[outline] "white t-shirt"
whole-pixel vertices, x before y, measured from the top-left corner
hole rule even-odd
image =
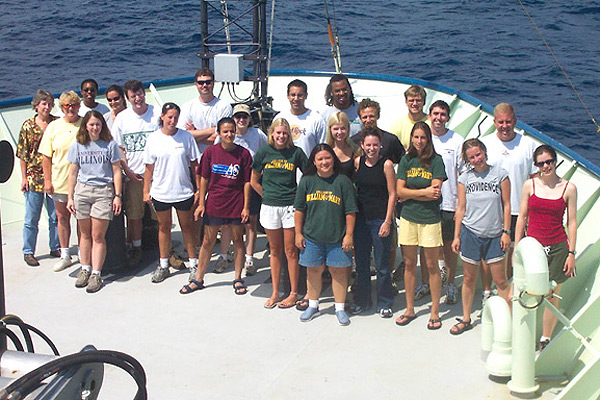
[[[144,151],[146,144],[147,136],[159,128],[158,123],[160,116],[160,109],[156,108],[152,105],[148,105],[147,111],[141,116],[135,113],[132,108],[128,108],[119,113],[113,122],[112,131],[112,135],[119,146],[125,150],[127,163],[133,172],[137,174],[143,175],[145,170],[144,155]]]
[[[268,144],[268,140],[266,134],[259,129],[255,127],[249,127],[247,132],[243,135],[236,134],[234,141],[234,143],[239,145],[247,149],[250,153],[253,159],[258,149]],[[218,135],[215,140],[215,145],[221,142],[220,138]]]
[[[445,167],[446,174],[448,179],[442,183],[442,197],[441,210],[455,212],[458,203],[457,192],[458,176],[462,167],[462,158],[461,156],[463,140],[462,136],[449,129],[444,135],[440,136],[432,135],[432,141],[435,151],[442,157]]]
[[[306,156],[309,157],[312,150],[316,145],[325,142],[327,126],[320,114],[312,110],[308,110],[304,113],[300,115],[293,115],[289,109],[281,112],[274,118],[283,118],[287,120],[290,125],[293,143],[305,152]]]
[[[350,137],[357,135],[362,131],[362,125],[360,119],[357,113],[358,104],[355,100],[355,103],[345,110],[341,110],[333,106],[326,106],[319,111],[325,121],[325,125],[327,128],[329,119],[331,116],[333,114],[340,111],[346,114],[350,122]]]
[[[522,188],[523,184],[530,176],[539,170],[533,165],[533,153],[538,145],[530,138],[517,133],[513,140],[506,142],[500,140],[496,132],[486,136],[481,139],[487,148],[488,164],[493,165],[497,165],[505,169],[509,175],[511,190],[511,215],[518,215],[519,213]]]
[[[182,106],[178,124],[178,128],[185,129],[186,122],[192,122],[197,130],[201,130],[216,126],[219,120],[225,117],[230,117],[232,114],[232,108],[229,103],[216,97],[208,103],[201,102],[199,98],[197,97],[186,102]],[[199,143],[198,148],[202,153],[208,146],[208,145]]]
[[[111,112],[108,106],[104,104],[100,103],[95,107],[93,108],[88,108],[82,101],[80,107],[79,112],[79,116],[84,117],[87,112],[91,110],[95,110],[99,112],[103,115],[107,112]]]
[[[163,202],[170,203],[182,201],[191,198],[194,193],[190,172],[190,162],[199,160],[200,154],[196,142],[191,134],[187,131],[180,129],[172,136],[166,135],[159,129],[148,136],[144,153],[144,164],[154,164],[150,195],[153,199]]]

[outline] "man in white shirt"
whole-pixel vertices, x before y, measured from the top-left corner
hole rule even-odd
[[[335,112],[344,112],[347,116],[350,122],[350,138],[359,134],[362,128],[361,122],[357,112],[358,104],[355,98],[348,79],[344,74],[337,74],[332,76],[325,92],[326,106],[319,111],[323,118],[327,127],[329,119]]]
[[[325,142],[326,134],[326,126],[320,114],[307,108],[305,104],[308,95],[306,83],[296,78],[287,85],[287,97],[290,104],[290,109],[282,111],[275,118],[283,118],[287,120],[290,125],[292,138],[295,145],[303,150],[308,158],[312,150],[316,145]]]
[[[496,132],[481,138],[487,149],[488,164],[493,165],[498,165],[508,171],[511,191],[511,226],[503,228],[508,231],[514,242],[514,233],[519,212],[522,188],[525,181],[537,173],[537,169],[534,165],[533,154],[537,146],[533,140],[514,131],[517,120],[513,106],[507,103],[499,103],[494,110],[494,124],[496,128]],[[484,298],[490,296],[491,274],[488,268],[483,268],[482,280],[484,291]],[[507,255],[507,272],[509,280],[512,275],[512,256],[513,248],[511,247]]]
[[[442,157],[448,179],[442,183],[442,200],[441,209],[443,248],[443,263],[447,273],[446,304],[455,304],[457,300],[457,289],[454,283],[457,263],[457,256],[452,250],[451,246],[454,236],[454,216],[458,201],[457,194],[459,172],[462,166],[462,145],[464,140],[462,136],[446,127],[450,117],[450,107],[444,100],[437,100],[430,106],[428,117],[432,132],[432,141],[435,151]]]
[[[79,116],[84,117],[87,112],[91,110],[99,111],[103,115],[111,110],[104,104],[96,102],[96,97],[98,93],[98,84],[93,78],[88,78],[83,81],[80,86],[82,98],[83,101],[80,107],[79,112]]]
[[[199,96],[184,103],[181,109],[181,113],[178,124],[178,128],[186,130],[192,133],[198,144],[199,149],[202,153],[209,146],[213,144],[216,136],[216,126],[218,121],[222,118],[232,116],[232,108],[230,104],[225,101],[218,98],[213,93],[215,83],[213,72],[207,68],[201,68],[196,73],[194,79]]]
[[[124,152],[126,158],[122,160],[122,166],[126,175],[130,179],[126,182],[123,201],[127,220],[127,241],[133,245],[127,265],[131,267],[139,264],[142,257],[141,239],[142,235],[142,219],[144,215],[145,207],[143,200],[143,178],[145,170],[144,153],[147,136],[159,128],[158,123],[160,115],[160,110],[146,103],[144,85],[138,80],[130,80],[124,84],[124,90],[131,105],[117,115],[113,123],[112,132],[116,142]]]

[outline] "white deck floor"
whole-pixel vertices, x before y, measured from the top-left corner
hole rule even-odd
[[[161,284],[151,284],[150,276],[157,263],[154,250],[144,253],[144,268],[120,278],[105,277],[105,286],[98,293],[90,294],[74,287],[78,264],[62,272],[52,272],[53,259],[47,257],[47,231],[41,227],[38,244],[40,267],[32,268],[23,263],[21,251],[21,225],[11,224],[2,226],[7,313],[14,314],[45,332],[56,344],[61,354],[76,352],[87,344],[128,353],[140,361],[147,373],[149,399],[366,399],[416,398],[427,399],[511,399],[507,386],[490,380],[481,357],[477,300],[473,318],[478,322],[473,330],[455,338],[447,332],[461,313],[461,305],[441,306],[443,328],[437,331],[427,331],[428,307],[424,301],[417,302],[419,318],[406,327],[395,326],[394,320],[404,308],[404,296],[395,297],[394,319],[383,319],[374,314],[352,317],[350,327],[340,327],[334,315],[331,288],[323,293],[322,315],[309,323],[300,323],[296,309],[263,309],[263,303],[270,294],[268,257],[258,252],[259,272],[246,280],[250,292],[244,296],[235,296],[231,287],[233,268],[220,275],[209,272],[206,277],[207,289],[188,295],[179,295],[178,290],[187,280],[187,271],[177,272]],[[131,399],[135,390],[133,380],[125,373],[108,365],[100,399]],[[557,388],[546,388],[539,398],[548,399],[555,397]],[[259,240],[258,249],[264,249],[264,238]],[[46,352],[44,345],[37,345],[37,351]],[[174,233],[174,239],[180,239],[179,233]]]

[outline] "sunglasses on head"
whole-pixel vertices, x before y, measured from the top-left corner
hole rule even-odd
[[[550,165],[554,163],[555,161],[555,159],[548,159],[548,160],[537,162],[534,163],[535,166],[539,168],[544,166],[545,165]]]

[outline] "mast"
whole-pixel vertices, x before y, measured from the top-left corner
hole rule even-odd
[[[259,123],[264,131],[269,126],[275,112],[272,108],[272,98],[267,97],[268,83],[268,60],[266,0],[243,0],[234,2],[235,7],[223,7],[223,0],[201,0],[201,50],[197,55],[202,61],[202,67],[209,67],[216,54],[224,54],[232,51],[243,56],[244,64],[251,65],[250,74],[244,74],[244,81],[250,81],[254,83],[250,98],[241,99],[236,97],[234,84],[227,83],[228,90],[236,102],[248,104],[252,110],[256,110],[258,115],[253,115],[254,120]],[[211,29],[210,20],[218,16],[224,22],[222,26],[215,26]],[[223,32],[227,34],[223,41]]]

